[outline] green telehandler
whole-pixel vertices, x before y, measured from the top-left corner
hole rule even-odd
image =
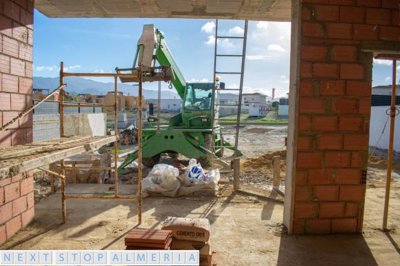
[[[224,147],[234,151],[233,157],[242,156],[241,152],[224,140],[220,127],[213,118],[218,117],[218,111],[214,103],[219,100],[219,96],[218,89],[223,89],[224,84],[218,81],[214,84],[217,88],[213,94],[213,89],[214,83],[187,83],[177,65],[168,47],[162,32],[155,28],[152,24],[144,25],[142,36],[138,42],[133,68],[140,66],[146,71],[151,73],[158,63],[160,67],[167,67],[172,70],[170,83],[176,90],[183,102],[180,113],[170,118],[168,125],[159,125],[159,128],[153,123],[147,123],[143,129],[142,156],[144,165],[150,167],[157,163],[162,153],[177,154],[181,154],[189,158],[195,158],[205,163],[209,163],[214,156],[222,157],[224,152]],[[128,155],[124,162],[118,168],[122,169],[138,158],[137,150]],[[125,69],[117,69],[115,71],[120,72]],[[154,117],[148,119],[154,121]]]

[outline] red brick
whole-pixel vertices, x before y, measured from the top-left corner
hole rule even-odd
[[[6,74],[2,74],[2,91],[5,92],[17,92],[18,90],[18,77],[11,75]]]
[[[338,5],[355,5],[355,0],[329,0],[329,4]],[[320,0],[319,2],[321,2]]]
[[[364,97],[359,99],[359,112],[360,114],[364,114],[369,115],[371,111],[371,99],[370,97],[366,98]]]
[[[329,219],[310,219],[306,220],[305,232],[309,234],[329,234],[331,230],[331,220]]]
[[[19,49],[19,58],[24,60],[32,62],[33,59],[32,48],[31,46],[24,44],[20,44]]]
[[[315,186],[313,190],[313,192],[314,200],[321,201],[337,201],[339,196],[339,187],[337,186]]]
[[[347,202],[345,206],[345,216],[348,217],[358,217],[359,215],[358,210],[359,212],[359,208],[357,203]]]
[[[13,176],[11,180],[12,183],[14,183],[23,179],[24,178],[26,177],[22,174],[18,174],[18,175]]]
[[[10,57],[6,55],[2,54],[0,54],[0,72],[3,73],[9,74],[10,72]],[[1,87],[0,90],[1,92]]]
[[[384,8],[395,9],[399,9],[399,4],[398,0],[382,0],[382,7]]]
[[[28,41],[28,29],[24,26],[18,23],[14,22],[13,23],[13,38],[18,40],[19,41],[23,43],[27,43]]]
[[[298,201],[310,201],[311,199],[311,188],[307,186],[296,186],[295,189],[295,200]]]
[[[20,197],[20,189],[19,182],[14,182],[16,183],[12,183],[4,187],[5,198],[5,202],[10,202]]]
[[[332,233],[356,233],[357,231],[357,219],[355,218],[346,218],[342,219],[333,219],[332,222]]]
[[[0,93],[0,110],[5,110],[7,111],[11,109],[11,97],[9,93]]]
[[[362,131],[363,129],[363,118],[359,117],[341,117],[340,120],[339,125],[339,129],[345,131]]]
[[[18,215],[27,210],[27,203],[26,196],[24,196],[17,199],[12,202],[12,209],[13,217],[14,217]]]
[[[302,131],[310,129],[311,125],[311,118],[309,116],[305,115],[299,115],[298,124],[298,128],[301,132]]]
[[[303,78],[311,78],[312,76],[312,64],[310,63],[305,62],[301,62],[300,65],[300,76]]]
[[[304,185],[308,184],[307,183],[307,175],[306,171],[301,171],[297,170],[295,176],[295,184],[299,186]]]
[[[26,101],[26,96],[23,94],[11,94],[11,109],[16,111],[20,111],[25,110],[27,106]]]
[[[334,61],[345,62],[353,62],[357,60],[357,50],[355,46],[340,46],[338,45],[333,47],[333,54],[332,52],[333,59]]]
[[[302,12],[301,17],[302,21],[307,21],[311,19],[311,9],[309,7],[303,6],[302,7]]]
[[[321,169],[311,169],[309,170],[308,183],[312,185],[323,185],[332,184],[334,180],[333,177],[333,171],[332,169],[328,169],[325,168]]]
[[[371,86],[371,82],[363,81],[348,81],[347,84],[347,95],[352,96],[367,96],[371,95],[372,88]]]
[[[316,63],[314,64],[313,65],[313,69],[312,73],[313,77],[326,78],[337,78],[338,76],[338,66],[337,64],[327,63]]]
[[[20,19],[20,8],[18,5],[11,1],[5,1],[4,4],[4,14],[8,17],[16,21],[19,21]]]
[[[323,150],[335,150],[342,149],[343,147],[343,136],[339,134],[325,134],[318,136],[317,143],[318,149]]]
[[[333,39],[352,39],[352,24],[346,23],[328,23],[327,26],[327,34],[328,38]]]
[[[10,37],[12,37],[12,20],[9,18],[3,15],[0,15],[0,34],[2,34],[6,35]]]
[[[380,28],[380,40],[389,41],[400,41],[400,27],[398,26],[383,26],[381,27]]]
[[[27,8],[27,1],[25,0],[14,0],[15,3],[19,5],[19,6],[23,8],[23,10],[21,10],[21,13],[25,13],[27,11],[25,11]]]
[[[294,218],[313,218],[317,216],[317,204],[315,203],[310,203],[296,202],[294,208]]]
[[[32,46],[33,44],[33,30],[28,30],[28,44]]]
[[[355,186],[356,185],[352,186],[348,185],[350,186],[341,186],[340,189],[339,199],[345,201],[364,201],[365,187],[361,185]]]
[[[325,103],[324,99],[319,98],[301,97],[300,96],[299,103],[299,112],[302,113],[324,113],[325,111]]]
[[[368,150],[369,138],[370,137],[366,134],[358,134],[356,135],[345,135],[344,138],[344,149],[347,150]]]
[[[32,92],[32,90],[33,82],[31,78],[25,78],[19,77],[19,93],[27,94],[31,94]]]
[[[21,12],[21,18],[20,20],[21,24],[22,24],[28,27],[32,28],[33,24],[33,14],[29,12]]]
[[[20,215],[15,217],[6,223],[6,229],[7,239],[10,239],[16,233],[21,229],[22,225],[21,221],[21,217]]]
[[[33,131],[32,127],[28,128],[26,130],[27,137],[26,138],[27,143],[32,143],[33,141]]]
[[[13,112],[9,111],[11,112],[3,112],[3,118],[2,116],[3,124],[9,123],[8,122],[10,121],[19,114],[17,113],[19,112]],[[18,128],[18,124],[17,122],[13,124],[10,127],[10,129],[14,128]],[[7,133],[12,134],[12,132],[10,131]]]
[[[301,53],[301,57],[303,60],[320,61],[324,62],[326,60],[327,56],[327,49],[325,46],[307,45],[302,45]]]
[[[341,98],[334,100],[334,111],[338,112],[339,113],[347,113],[358,114],[358,101],[355,99]]]
[[[376,25],[374,24],[381,25],[390,25],[391,21],[391,10],[387,9],[380,9],[372,8],[368,8],[367,11],[366,16],[366,20],[367,24],[371,24]]]
[[[6,230],[5,225],[0,225],[0,245],[6,242],[7,239],[6,234]]]
[[[364,23],[365,19],[365,15],[366,9],[361,7],[353,7],[341,6],[340,9],[340,20],[341,22],[356,23]]]
[[[29,62],[25,62],[25,67],[26,71],[25,73],[25,77],[32,78],[33,74],[33,63]]]
[[[320,152],[298,152],[297,157],[297,167],[300,168],[319,168],[321,167],[322,159],[322,153]]]
[[[27,204],[28,208],[30,208],[34,207],[34,192],[30,192],[32,193],[27,194]]]
[[[377,40],[378,38],[378,31],[376,26],[374,25],[354,24],[354,39],[359,40]]]
[[[397,10],[392,10],[392,25],[400,25],[400,12]]]
[[[363,163],[363,157],[361,153],[359,152],[352,152],[351,159],[351,167],[356,168],[362,167]]]
[[[332,80],[328,81],[321,81],[320,91],[321,95],[333,96],[336,95],[344,95],[345,93],[345,81],[339,80]]]
[[[4,188],[0,186],[0,206],[4,204]]]
[[[21,195],[25,195],[33,191],[34,186],[34,182],[32,177],[28,177],[21,181],[20,187],[21,189]]]
[[[293,233],[296,234],[304,234],[304,229],[305,219],[293,219]]]
[[[332,6],[320,5],[316,5],[314,6],[315,16],[316,20],[323,21],[337,21],[339,17],[339,10],[338,6]]]
[[[348,167],[350,164],[350,153],[348,152],[332,151],[328,151],[327,153],[326,151],[325,162],[325,166],[328,167]]]
[[[341,79],[364,79],[365,77],[364,65],[360,64],[341,64],[340,69],[340,75]]]
[[[21,217],[22,219],[22,227],[25,227],[33,220],[34,216],[34,208],[31,208],[26,211],[27,212],[22,213]]]
[[[344,202],[334,202],[330,203],[321,203],[320,206],[319,213],[319,217],[324,218],[332,218],[343,217],[344,215],[344,209],[345,205]]]
[[[5,36],[3,36],[3,53],[10,56],[17,57],[18,57],[19,48],[18,43],[16,40],[9,38]]]
[[[4,179],[0,179],[0,187],[3,187],[11,183],[11,178],[6,178]]]
[[[357,0],[357,6],[361,6],[374,7],[381,7],[381,1],[383,0]]]
[[[15,130],[12,134],[12,138],[11,140],[12,142],[12,146],[26,144],[27,142],[27,134],[26,129],[17,129],[19,130]]]
[[[297,149],[300,150],[311,150],[312,148],[312,138],[309,136],[299,136],[297,139]]]
[[[12,135],[11,131],[6,131],[8,132],[0,132],[0,147],[7,147],[11,146],[11,139]]]
[[[25,65],[24,61],[19,59],[11,58],[11,74],[19,76],[25,76]]]
[[[324,30],[321,24],[320,23],[310,22],[303,22],[302,25],[302,36],[307,37],[319,38],[323,38],[324,36]]]
[[[11,202],[0,206],[0,225],[4,224],[12,218],[12,204]]]
[[[300,96],[308,96],[312,97],[313,95],[313,82],[310,80],[302,80],[300,81],[299,92]]]
[[[337,128],[338,120],[336,116],[314,116],[312,120],[312,129],[316,131],[333,131],[337,130]]]

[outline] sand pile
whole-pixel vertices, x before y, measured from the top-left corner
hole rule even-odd
[[[280,150],[282,151],[278,151],[261,155],[262,156],[256,157],[248,158],[242,161],[241,166],[241,171],[246,172],[257,172],[264,173],[271,172],[272,170],[272,158],[275,156],[280,156],[281,158],[281,172],[285,171],[286,157],[286,150]]]

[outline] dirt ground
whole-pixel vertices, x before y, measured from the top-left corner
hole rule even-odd
[[[399,232],[400,210],[400,163],[396,161],[392,186],[389,222],[390,232],[381,231],[384,196],[385,161],[381,158],[373,157],[368,171],[368,182],[363,235],[311,236],[289,236],[282,225],[283,211],[283,198],[270,190],[271,172],[267,162],[273,153],[283,155],[286,127],[266,126],[249,126],[241,130],[240,146],[247,159],[242,160],[242,179],[246,190],[262,190],[267,197],[260,197],[249,194],[233,193],[230,184],[222,184],[216,196],[200,193],[193,196],[178,198],[154,197],[143,199],[143,221],[140,227],[151,228],[159,228],[163,220],[170,216],[207,217],[211,224],[211,247],[214,252],[214,262],[218,265],[278,265],[282,266],[297,265],[367,265],[397,265],[400,260],[400,236]],[[135,203],[130,201],[71,200],[67,202],[67,223],[61,226],[60,193],[55,193],[41,200],[35,207],[36,212],[35,221],[0,248],[21,249],[124,249],[123,237],[125,233],[137,225],[137,212]],[[67,186],[68,193],[108,193],[109,185],[80,184]],[[132,194],[135,189],[134,185],[121,185],[121,191],[125,194]],[[262,176],[250,168],[256,165],[265,172]]]

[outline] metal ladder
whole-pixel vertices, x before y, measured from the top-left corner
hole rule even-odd
[[[213,105],[213,118],[215,124],[219,124],[220,118],[215,116],[216,111],[219,107],[230,106],[237,107],[236,121],[235,126],[235,139],[234,146],[237,150],[239,142],[239,135],[241,112],[242,95],[243,87],[243,83],[245,66],[246,50],[247,41],[248,23],[247,19],[244,22],[244,31],[243,36],[233,36],[219,35],[219,21],[220,20],[216,19],[215,36],[214,59],[214,84],[212,93]],[[242,40],[242,50],[241,54],[223,54],[219,52],[218,47],[219,40],[223,40],[224,39],[231,39]],[[223,71],[219,69],[217,71],[217,63],[218,59],[228,58],[226,57],[234,57],[241,58],[240,71]],[[216,78],[218,74],[225,75],[237,75],[240,77],[239,88],[229,88],[221,89],[218,85],[217,87]],[[238,99],[237,104],[221,104],[216,101],[216,91],[238,91]],[[222,126],[221,129],[222,132]]]

